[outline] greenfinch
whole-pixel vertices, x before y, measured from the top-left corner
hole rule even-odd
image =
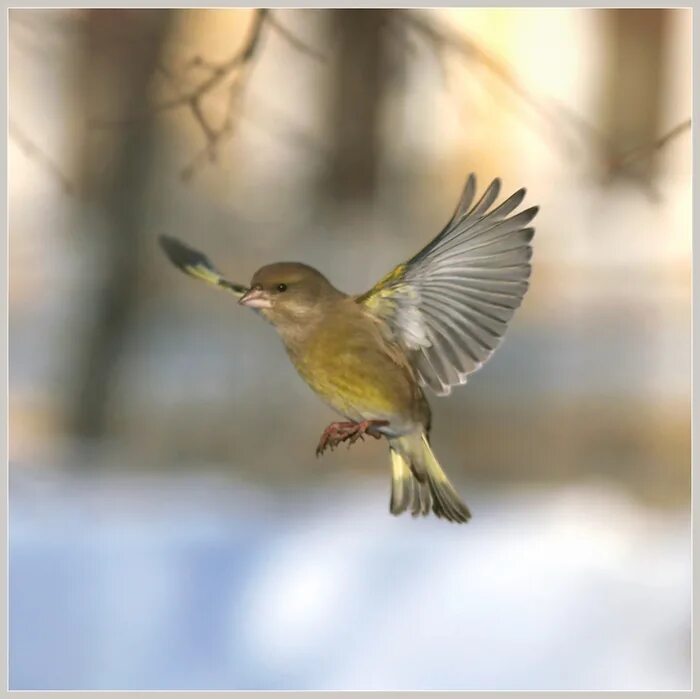
[[[415,516],[433,513],[452,522],[467,522],[471,515],[436,459],[430,444],[431,411],[425,396],[425,387],[440,395],[447,395],[452,387],[463,383],[487,361],[499,344],[528,287],[534,228],[528,226],[538,211],[536,206],[511,215],[524,199],[526,189],[520,189],[494,208],[501,184],[495,178],[475,204],[476,178],[471,174],[451,219],[436,237],[408,261],[397,266],[365,294],[351,296],[338,290],[318,270],[298,262],[281,262],[262,267],[253,276],[249,287],[226,280],[205,256],[173,238],[162,236],[159,242],[172,262],[187,274],[233,293],[242,305],[255,310],[275,327],[295,368],[312,389],[345,420],[331,424],[322,434],[316,454],[347,440],[350,444],[367,435],[388,440],[392,471],[390,513],[397,515],[408,510]]]

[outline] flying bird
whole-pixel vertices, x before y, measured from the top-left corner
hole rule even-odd
[[[204,255],[171,237],[160,236],[160,244],[171,262],[187,274],[236,295],[240,304],[256,311],[275,327],[295,368],[312,389],[345,420],[332,423],[323,431],[316,455],[345,441],[351,444],[367,435],[388,440],[392,471],[390,511],[394,516],[408,510],[415,516],[433,514],[454,522],[465,522],[472,516],[434,456],[430,443],[431,411],[424,392],[426,388],[443,397],[491,358],[528,287],[534,228],[529,226],[539,207],[532,207],[511,215],[524,199],[526,190],[521,188],[494,208],[502,184],[495,178],[475,203],[476,177],[471,174],[451,219],[436,237],[408,261],[398,265],[366,293],[351,296],[335,288],[321,272],[299,262],[279,262],[259,268],[248,286],[231,282],[219,273]]]

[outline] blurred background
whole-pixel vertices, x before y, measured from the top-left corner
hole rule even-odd
[[[690,482],[691,10],[10,10],[10,597],[10,689],[688,689],[690,681]],[[304,260],[346,292],[360,293],[433,237],[447,221],[471,170],[482,187],[499,175],[506,194],[526,185],[526,205],[538,204],[531,288],[493,360],[446,400],[433,399],[435,451],[475,515],[468,526],[388,515],[389,463],[386,445],[371,441],[315,459],[317,437],[334,417],[295,374],[273,329],[228,297],[186,278],[168,264],[155,241],[166,232],[204,251],[231,278],[246,282],[259,266],[275,260]]]

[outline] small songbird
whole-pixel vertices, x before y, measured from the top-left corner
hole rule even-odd
[[[462,384],[489,359],[501,340],[528,287],[534,228],[528,226],[539,209],[532,207],[510,216],[524,199],[526,189],[520,189],[495,208],[491,208],[500,193],[500,181],[495,179],[475,204],[476,178],[471,174],[455,211],[442,232],[408,261],[397,266],[371,289],[360,295],[348,295],[335,288],[318,270],[298,262],[281,262],[264,266],[255,273],[248,287],[229,281],[217,272],[205,256],[171,237],[161,236],[160,243],[171,261],[185,273],[236,294],[241,305],[254,309],[275,327],[298,373],[327,404],[346,419],[329,425],[321,436],[316,455],[346,440],[351,444],[366,435],[388,440],[392,471],[390,512],[396,515],[410,509],[414,516],[433,513],[452,522],[466,522],[471,516],[433,454],[429,440],[431,412],[423,390],[426,386],[439,395],[447,395],[453,386]]]

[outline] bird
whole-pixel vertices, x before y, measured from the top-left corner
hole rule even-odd
[[[534,227],[529,225],[540,207],[534,206],[513,214],[524,200],[527,189],[519,189],[494,208],[501,189],[501,179],[493,179],[478,199],[475,173],[468,177],[452,217],[438,235],[407,261],[398,265],[365,293],[353,295],[338,290],[319,270],[299,262],[278,262],[266,265],[254,273],[248,286],[231,281],[218,272],[205,255],[173,237],[161,235],[158,242],[171,262],[186,274],[233,294],[241,305],[253,310],[274,326],[294,367],[306,382],[344,420],[331,423],[322,433],[316,452],[317,456],[345,441],[351,444],[367,436],[388,441],[391,466],[390,514],[397,515],[409,511],[414,517],[432,514],[451,522],[465,523],[472,515],[435,457],[430,441],[431,413],[425,390],[443,397],[483,366],[500,344],[515,310],[520,306],[529,285]]]

